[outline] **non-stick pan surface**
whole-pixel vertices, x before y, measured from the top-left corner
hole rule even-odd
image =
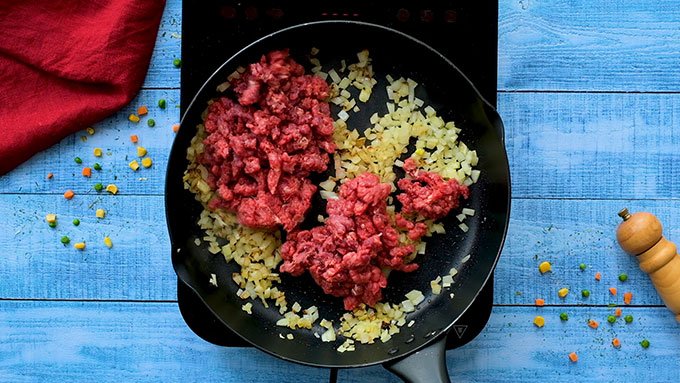
[[[381,363],[403,357],[420,349],[446,331],[471,304],[493,271],[505,238],[510,207],[509,170],[502,138],[501,120],[493,108],[484,101],[469,80],[449,61],[428,46],[402,33],[377,25],[346,21],[328,21],[303,24],[279,31],[254,42],[224,63],[203,86],[184,115],[170,155],[166,184],[166,211],[172,247],[172,261],[179,278],[193,289],[224,324],[258,348],[284,359],[313,366],[334,367],[354,367]],[[410,77],[419,83],[416,95],[435,108],[446,121],[453,120],[462,129],[461,140],[478,153],[481,178],[471,188],[471,196],[463,205],[475,209],[476,214],[466,220],[469,230],[466,234],[461,231],[453,213],[445,220],[446,234],[427,238],[427,253],[415,259],[421,268],[411,273],[392,272],[383,300],[400,303],[409,290],[418,289],[427,297],[416,312],[408,314],[408,321],[415,320],[413,327],[404,326],[390,341],[364,345],[358,343],[355,351],[340,353],[336,350],[340,342],[322,342],[308,330],[293,330],[275,325],[280,316],[276,307],[265,308],[258,302],[254,302],[252,316],[240,309],[245,302],[235,295],[237,287],[230,279],[237,266],[233,263],[226,264],[222,256],[209,254],[205,245],[195,246],[194,239],[204,236],[196,223],[202,207],[183,186],[182,177],[187,166],[186,151],[209,100],[219,96],[215,87],[238,67],[254,62],[271,50],[288,48],[299,63],[306,65],[311,47],[319,48],[319,58],[323,64],[338,67],[341,59],[346,59],[348,64],[356,60],[356,52],[369,49],[378,82],[368,103],[358,103],[362,110],[348,119],[349,126],[360,129],[372,112],[386,112],[385,75]],[[343,311],[341,299],[326,296],[310,277],[293,277],[283,274],[279,288],[286,292],[288,302],[299,302],[303,307],[318,306],[321,316],[330,319],[338,318]],[[438,295],[431,294],[430,281],[447,273],[453,266],[459,270],[452,287]],[[316,198],[310,217],[324,211],[322,201]],[[218,288],[209,283],[211,274],[217,274]],[[286,334],[293,334],[294,340],[285,339]],[[470,261],[462,262],[468,254]]]

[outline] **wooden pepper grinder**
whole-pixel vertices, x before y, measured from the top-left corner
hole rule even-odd
[[[641,212],[630,214],[626,207],[617,214],[624,220],[617,229],[617,240],[624,251],[637,257],[641,269],[648,273],[658,293],[668,308],[675,314],[676,320],[680,321],[680,257],[677,252],[677,248],[675,244],[667,240],[662,234],[662,224],[652,213]]]

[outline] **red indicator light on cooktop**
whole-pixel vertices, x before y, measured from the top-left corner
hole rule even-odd
[[[422,22],[429,23],[433,21],[434,19],[434,14],[432,10],[427,9],[420,11],[420,19]]]
[[[230,6],[222,6],[220,10],[220,14],[223,18],[228,19],[233,19],[236,17],[237,13],[236,9],[234,7]]]
[[[403,22],[404,22],[408,21],[410,17],[410,13],[407,9],[403,8],[402,8],[397,11],[397,15],[396,16],[398,21]]]
[[[455,23],[457,20],[457,12],[454,10],[446,10],[444,14],[444,19],[446,23]]]
[[[279,19],[283,17],[284,15],[284,13],[282,9],[278,8],[270,8],[266,10],[266,12],[267,16],[271,17],[273,19]]]
[[[257,19],[258,15],[258,11],[256,7],[250,6],[245,9],[245,19],[251,21]]]

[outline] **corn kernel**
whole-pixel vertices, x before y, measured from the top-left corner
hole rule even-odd
[[[79,242],[74,244],[74,248],[80,250],[84,250],[86,246],[84,242]]]
[[[141,146],[137,146],[136,151],[137,149],[137,155],[138,157],[142,157],[146,155],[147,154],[147,150],[143,147]]]
[[[539,270],[541,274],[551,271],[551,266],[550,262],[545,261],[539,264]]]
[[[94,151],[94,156],[97,157],[101,157],[103,153],[102,149],[100,148],[94,148],[93,153]]]
[[[151,158],[147,157],[147,158],[142,159],[142,166],[145,166],[143,167],[148,168],[152,166],[152,162]]]
[[[569,292],[569,289],[567,288],[563,288],[559,290],[558,291],[558,296],[561,298],[563,298],[567,296]]]
[[[533,321],[534,325],[540,328],[544,326],[545,325],[545,321],[544,317],[540,316],[536,316]]]
[[[128,118],[130,120],[128,121],[134,122],[136,123],[140,121],[140,118],[136,115],[134,114],[130,114]]]
[[[414,154],[418,156],[423,156],[425,153],[424,149],[420,148],[418,149],[416,149]]]
[[[86,129],[88,134],[93,135],[95,133],[95,129],[93,127],[89,127]]]
[[[51,223],[56,222],[57,216],[56,214],[47,214],[46,217],[46,222]]]
[[[135,160],[134,160],[129,163],[129,167],[134,171],[138,170],[139,168],[139,163]]]
[[[112,241],[107,235],[104,239],[104,243],[108,248],[112,248],[113,244],[112,245]]]
[[[95,214],[97,218],[104,218],[106,215],[106,211],[103,209],[97,209]]]
[[[106,191],[112,194],[117,194],[118,190],[117,186],[113,184],[110,184],[106,186]]]

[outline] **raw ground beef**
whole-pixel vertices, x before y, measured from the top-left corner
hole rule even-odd
[[[403,259],[414,252],[414,244],[399,244],[399,233],[387,214],[386,201],[391,189],[389,184],[380,183],[378,176],[370,173],[365,173],[344,183],[339,190],[339,198],[328,200],[327,209],[328,217],[323,225],[312,229],[290,233],[281,250],[281,255],[284,261],[280,268],[280,272],[288,272],[297,277],[308,270],[316,282],[320,285],[325,293],[344,299],[345,310],[352,310],[362,302],[373,307],[382,297],[381,289],[387,286],[387,279],[380,268],[386,268],[408,272],[417,269],[418,265],[405,263]]]
[[[401,212],[408,215],[421,214],[423,217],[436,220],[445,217],[452,209],[456,209],[459,205],[461,197],[467,200],[469,193],[469,189],[454,179],[446,181],[437,173],[417,170],[417,166],[413,160],[409,158],[404,163],[404,169],[410,177],[399,180],[397,186],[404,192],[396,196],[401,203],[402,207]]]
[[[236,213],[241,224],[249,227],[270,229],[282,226],[289,231],[294,229],[303,219],[310,206],[316,188],[307,177],[312,173],[326,171],[329,158],[328,154],[334,152],[335,145],[332,139],[333,123],[328,102],[329,90],[327,83],[318,77],[304,74],[304,68],[289,57],[287,50],[270,52],[257,63],[251,64],[245,72],[231,83],[238,101],[225,97],[215,100],[209,107],[204,123],[207,136],[204,141],[205,153],[197,160],[209,170],[208,184],[218,193],[207,205],[212,209],[223,207]]]

